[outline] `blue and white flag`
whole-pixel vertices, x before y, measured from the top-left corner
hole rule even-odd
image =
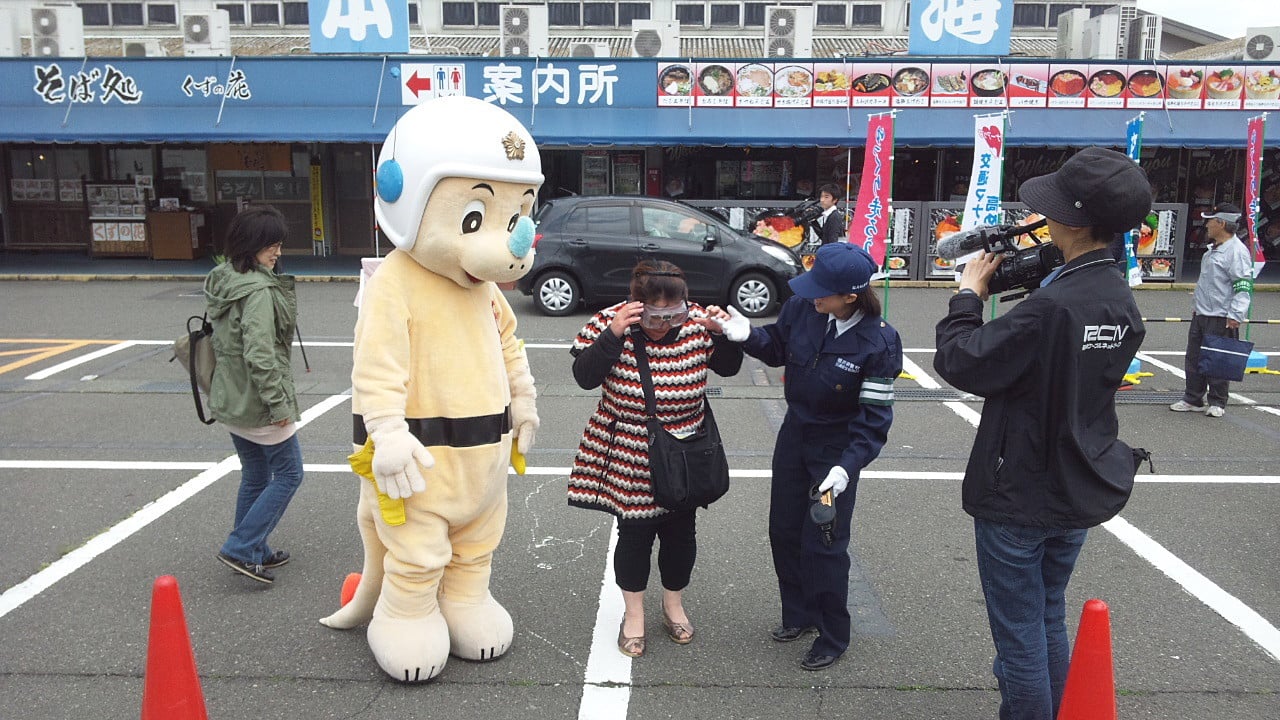
[[[1136,255],[1136,248],[1140,235],[1139,229],[1134,229],[1128,232],[1125,244],[1125,249],[1128,283],[1132,288],[1142,284],[1142,273]],[[1144,118],[1144,112],[1135,117],[1127,123],[1127,140],[1126,144],[1128,157],[1136,163],[1140,162],[1141,143]]]
[[[311,52],[318,54],[369,54],[408,53],[410,26],[407,0],[308,0]]]
[[[943,56],[973,55],[1003,56],[1009,53],[1014,4],[1012,0],[914,0],[910,8],[909,54]]]

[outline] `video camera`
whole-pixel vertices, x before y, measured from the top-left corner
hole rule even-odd
[[[1004,299],[1019,297],[1036,288],[1047,275],[1065,263],[1061,250],[1051,243],[1042,243],[1032,232],[1047,225],[1047,220],[1043,219],[1026,225],[1003,224],[979,227],[947,236],[937,243],[937,252],[940,257],[953,260],[979,250],[1004,254],[1003,259],[988,282],[988,293],[995,295],[1015,289],[1023,290]],[[1026,248],[1019,248],[1015,239],[1024,234],[1029,236],[1036,245]]]

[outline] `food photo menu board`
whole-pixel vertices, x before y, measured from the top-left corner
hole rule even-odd
[[[657,103],[658,107],[771,108],[848,107],[951,108],[1177,109],[1244,110],[1280,109],[1280,66],[1063,63],[1036,64],[881,62],[743,63],[722,62],[661,64],[657,66]]]

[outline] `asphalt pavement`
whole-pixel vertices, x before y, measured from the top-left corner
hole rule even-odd
[[[137,717],[142,699],[152,583],[161,574],[177,577],[209,718],[709,718],[995,718],[998,704],[985,611],[975,569],[971,519],[959,508],[960,480],[982,402],[944,385],[932,369],[933,326],[946,310],[947,289],[892,288],[888,318],[902,333],[912,379],[900,379],[890,442],[859,483],[851,552],[852,647],[836,666],[813,674],[797,667],[806,643],[776,644],[766,634],[780,616],[765,532],[769,459],[783,408],[780,371],[749,359],[736,377],[714,379],[716,409],[734,473],[731,493],[699,516],[699,560],[685,602],[698,636],[686,647],[665,640],[653,573],[646,656],[628,660],[614,646],[621,604],[607,566],[613,526],[610,515],[566,506],[566,476],[583,426],[599,396],[573,384],[567,347],[590,311],[559,319],[537,316],[529,299],[510,292],[538,385],[542,427],[525,476],[510,476],[508,530],[495,562],[493,592],[515,618],[515,645],[495,663],[451,661],[435,682],[407,687],[390,680],[373,661],[362,630],[336,632],[316,622],[337,607],[342,580],[362,562],[354,514],[358,480],[347,469],[353,283],[311,282],[299,284],[300,323],[309,370],[295,349],[295,376],[306,423],[300,432],[308,474],[272,539],[293,557],[268,587],[232,573],[213,558],[230,525],[239,473],[227,432],[198,423],[186,379],[167,346],[202,304],[196,280],[0,281],[0,567],[0,719],[33,720]],[[1118,396],[1123,439],[1155,452],[1156,475],[1144,474],[1121,517],[1091,532],[1068,593],[1071,632],[1086,599],[1101,598],[1110,605],[1119,717],[1127,719],[1278,718],[1280,689],[1280,476],[1275,473],[1280,435],[1280,376],[1254,373],[1237,384],[1225,418],[1171,413],[1166,406],[1180,395],[1185,324],[1152,322],[1141,356],[1145,378]],[[1183,289],[1138,291],[1139,306],[1149,318],[1189,316],[1190,294]],[[1249,334],[1280,371],[1280,325],[1255,324]],[[1255,298],[1254,318],[1280,320],[1280,293],[1262,292]]]

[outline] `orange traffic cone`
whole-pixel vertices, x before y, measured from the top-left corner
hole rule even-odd
[[[1084,606],[1057,720],[1117,720],[1110,625],[1108,606],[1101,600],[1089,599]]]
[[[207,720],[207,715],[176,579],[172,575],[157,577],[154,584],[141,716],[141,720]]]

